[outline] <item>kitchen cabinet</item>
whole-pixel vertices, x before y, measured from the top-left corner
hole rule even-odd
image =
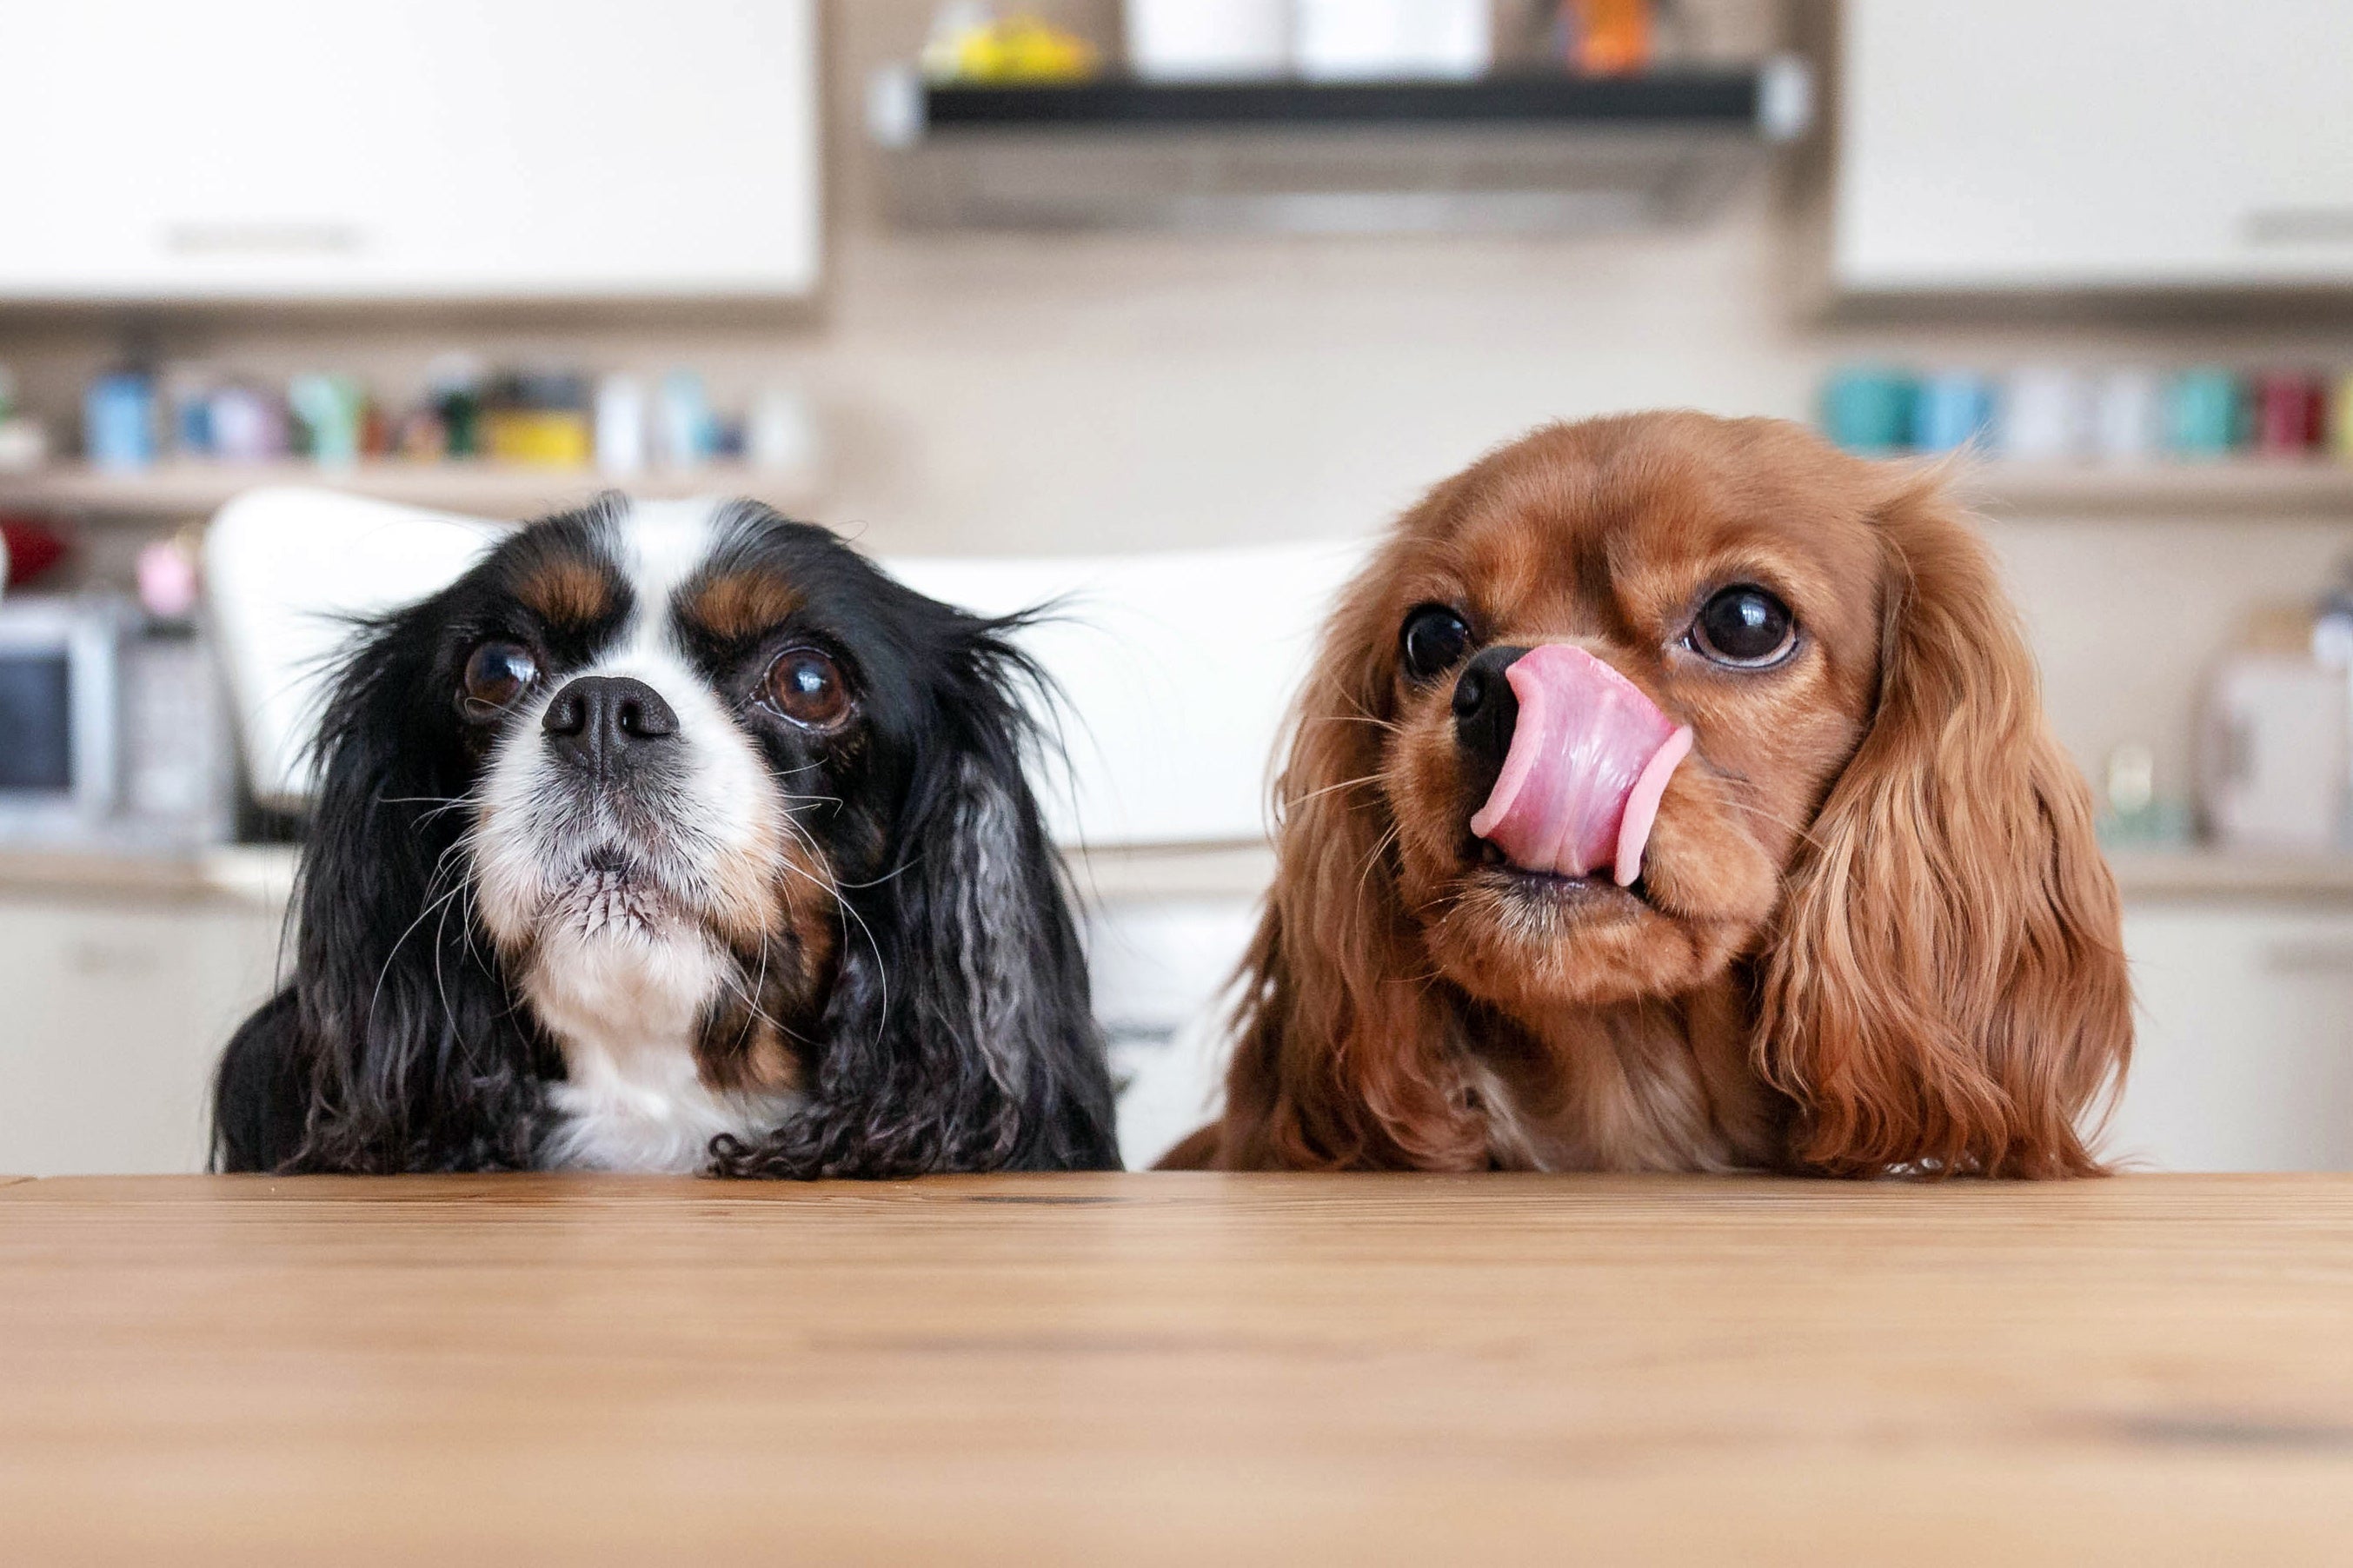
[[[1926,5],[1913,0],[1849,0],[1841,9],[1839,130],[1833,208],[1832,271],[1845,292],[2345,286],[2353,283],[2353,97],[2344,88],[2353,51],[2353,7],[2339,0],[1978,0],[1968,5]]]
[[[2138,1039],[2127,1089],[2112,1125],[2108,1149],[2165,1170],[2353,1170],[2353,909],[2297,907],[2249,900],[2138,903],[2126,907],[2126,939],[2140,1014]]]
[[[210,1075],[231,1030],[276,984],[284,910],[278,893],[169,897],[18,889],[0,892],[0,1173],[192,1171],[203,1165]],[[2147,1168],[2177,1170],[2353,1170],[2353,906],[2251,897],[2137,900],[2127,905],[2125,933],[2140,1013],[2136,1061],[2106,1142],[2109,1152]],[[1073,872],[1092,899],[1088,942],[1097,970],[1097,1002],[1128,1085],[1121,1108],[1123,1143],[1140,1163],[1204,1118],[1222,1080],[1217,994],[1254,924],[1255,889],[1270,867],[1263,852],[1153,850],[1083,857]]]
[[[234,1026],[273,986],[281,920],[277,907],[235,900],[88,899],[67,894],[0,895],[0,1173],[41,1174],[195,1171],[206,1162],[210,1075]]]
[[[0,100],[0,144],[14,148],[0,231],[0,300],[386,300],[807,294],[819,273],[816,0],[674,0],[655,8],[611,0],[406,0],[393,6],[322,5],[308,0],[216,0],[195,6],[146,0],[0,1],[0,36],[14,68]]]
[[[2353,1170],[2353,908],[2340,900],[2307,904],[2259,896],[2137,900],[2127,903],[2125,933],[2137,1003],[2136,1058],[2103,1147],[2135,1168],[2181,1171]],[[1231,973],[1254,924],[1255,900],[1235,895],[1152,902],[1126,895],[1097,905],[1088,927],[1098,998],[1124,1082],[1120,1118],[1123,1150],[1139,1169],[1205,1119],[1222,1089],[1221,1033],[1198,1015],[1219,1005],[1219,988]]]

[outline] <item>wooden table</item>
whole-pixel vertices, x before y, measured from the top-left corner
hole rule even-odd
[[[2048,1186],[1844,1184],[1699,1179],[1216,1177],[1151,1174],[807,1187],[598,1179],[62,1179],[0,1186],[0,1563],[1007,1563],[1616,1562],[1938,1563],[2353,1562],[2353,1178],[2139,1178]]]

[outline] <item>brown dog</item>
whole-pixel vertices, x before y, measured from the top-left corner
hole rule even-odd
[[[1546,428],[1444,482],[1409,514],[1342,598],[1299,706],[1279,793],[1278,874],[1247,961],[1224,1119],[1187,1139],[1165,1163],[1226,1168],[1508,1168],[2062,1176],[2099,1171],[2079,1123],[2127,1062],[2132,1023],[2116,889],[2094,840],[2087,787],[2045,730],[2033,666],[1982,545],[1932,477],[1848,458],[1792,424],[1660,413]]]

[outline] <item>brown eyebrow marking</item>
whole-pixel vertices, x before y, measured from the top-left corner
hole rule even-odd
[[[681,609],[682,616],[719,639],[732,641],[757,637],[782,622],[804,605],[803,595],[783,578],[764,570],[744,570],[716,575],[692,590]]]
[[[557,557],[535,563],[525,573],[515,589],[519,599],[550,624],[570,626],[588,625],[607,616],[614,606],[614,588],[607,574],[592,563],[571,557]]]

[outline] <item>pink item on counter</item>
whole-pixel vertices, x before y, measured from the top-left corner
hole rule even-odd
[[[1582,648],[1548,643],[1514,660],[1504,672],[1518,702],[1518,712],[1506,758],[1489,798],[1471,821],[1472,833],[1496,845],[1516,868],[1582,879],[1609,865],[1619,886],[1630,885],[1641,874],[1642,858],[1667,782],[1694,743],[1693,730],[1675,724],[1626,677]]]
[[[138,600],[149,615],[166,620],[184,619],[193,614],[198,602],[199,585],[197,565],[194,553],[174,540],[151,542],[139,552],[136,562]]]

